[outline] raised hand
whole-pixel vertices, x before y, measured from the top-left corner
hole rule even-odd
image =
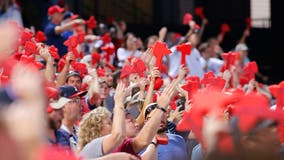
[[[119,82],[116,88],[116,90],[114,96],[114,100],[116,104],[124,104],[125,99],[127,95],[129,95],[130,92],[129,91],[126,87],[125,84],[124,84],[121,82]]]
[[[158,107],[159,106],[165,108],[167,108],[170,103],[171,100],[174,95],[175,95],[176,85],[175,83],[173,83],[169,84],[168,86],[166,86],[161,95],[157,100]]]

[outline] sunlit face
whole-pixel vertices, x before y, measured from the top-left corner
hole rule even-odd
[[[112,85],[113,87],[113,78],[112,73],[109,69],[105,74],[106,80],[107,85],[111,87]]]
[[[161,123],[160,124],[158,131],[158,133],[160,133],[166,130],[167,124],[167,114],[166,113],[162,115]],[[148,123],[146,122],[149,121],[151,117],[152,117],[154,112],[152,110],[151,113],[147,115],[146,119],[145,119],[144,123]]]
[[[131,34],[130,34],[127,39],[126,42],[126,46],[128,47],[125,47],[129,50],[133,50],[134,49],[136,40],[137,40],[135,36]]]
[[[104,83],[100,83],[100,89],[99,87],[100,93],[99,91],[100,95],[101,100],[102,99],[106,99],[109,95],[109,88],[106,82],[102,82]]]
[[[195,48],[199,42],[199,39],[197,34],[192,34],[189,38],[188,40],[191,44],[192,47]]]
[[[81,90],[82,86],[82,82],[80,77],[76,76],[73,76],[69,77],[66,83],[68,85],[74,86],[75,87],[79,90]]]
[[[68,120],[75,121],[79,119],[81,114],[81,108],[80,99],[79,97],[75,97],[77,98],[73,98],[70,102],[67,103],[63,109],[64,114],[64,118],[68,118]]]
[[[62,21],[64,16],[63,13],[57,12],[53,14],[52,13],[51,18],[53,23],[56,24],[60,24]]]
[[[149,47],[154,45],[156,41],[154,38],[150,38],[148,41],[147,46],[148,49]]]
[[[103,136],[107,135],[111,133],[112,126],[112,122],[110,118],[111,117],[107,117],[109,118],[103,119],[102,124],[103,122],[102,126],[101,135]]]

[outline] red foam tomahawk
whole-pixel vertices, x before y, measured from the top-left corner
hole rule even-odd
[[[284,81],[283,81],[278,84],[280,85],[272,85],[268,87],[273,96],[276,97],[276,106],[277,106],[276,110],[283,110],[284,102]]]
[[[199,76],[197,79],[196,76],[192,76],[188,78],[185,85],[182,86],[182,88],[188,92],[188,99],[192,99],[193,95],[197,92],[200,87],[200,81]]]
[[[87,24],[88,28],[92,29],[96,28],[97,24],[97,21],[96,21],[94,16],[91,16],[86,22],[86,26]]]
[[[104,56],[107,62],[111,62],[110,61],[111,54],[112,56],[115,51],[115,47],[112,45],[107,45],[102,47],[101,46],[101,51],[102,49],[105,53],[105,55]]]
[[[35,36],[35,40],[38,42],[43,42],[47,40],[47,38],[44,33],[45,32],[39,31],[37,31]]]
[[[240,84],[243,85],[249,83],[249,82],[251,79],[255,79],[255,75],[258,71],[258,67],[255,61],[251,62],[249,62],[246,66],[245,65],[243,69],[244,71],[242,75],[239,80]]]
[[[221,34],[226,34],[224,33],[230,32],[231,28],[230,27],[227,23],[223,23],[221,26]]]
[[[181,52],[181,64],[185,65],[183,64],[185,64],[186,56],[186,55],[190,55],[191,51],[191,44],[187,43],[189,44],[182,44],[177,46],[177,50]]]
[[[166,44],[164,42],[160,42],[158,41],[154,44],[153,49],[153,53],[156,58],[156,67],[158,67],[160,69],[162,61],[163,56],[167,55],[171,53],[171,50],[167,48]]]
[[[236,60],[239,59],[239,53],[235,52],[227,52],[229,53],[224,53],[223,52],[222,57],[225,61],[225,63],[222,67],[222,70],[225,71],[226,69],[230,69],[231,66],[235,65]]]
[[[189,23],[193,18],[191,14],[190,13],[186,13],[183,18],[183,23],[184,25],[188,25]]]
[[[201,19],[205,19],[205,16],[203,12],[204,8],[202,7],[198,7],[194,9],[195,14],[201,18]]]
[[[25,52],[25,54],[29,56],[33,54],[39,54],[38,47],[35,43],[31,41],[27,41],[25,44],[24,48]]]
[[[105,33],[107,34],[103,34],[105,35],[99,38],[103,41],[103,43],[104,45],[110,43],[112,39],[111,38],[109,33]]]

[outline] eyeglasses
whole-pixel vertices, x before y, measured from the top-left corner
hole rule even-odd
[[[147,115],[157,107],[157,104],[155,103],[153,104],[152,104],[146,108],[145,113],[145,120],[147,117]]]
[[[80,99],[79,98],[75,98],[71,100],[70,103],[80,103]]]

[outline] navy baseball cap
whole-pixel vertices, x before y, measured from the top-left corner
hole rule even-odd
[[[76,87],[68,85],[63,85],[65,86],[60,86],[59,88],[60,96],[63,97],[70,98],[79,97],[77,96],[81,97],[85,95],[86,95],[87,91],[88,90],[84,91],[78,91]]]

